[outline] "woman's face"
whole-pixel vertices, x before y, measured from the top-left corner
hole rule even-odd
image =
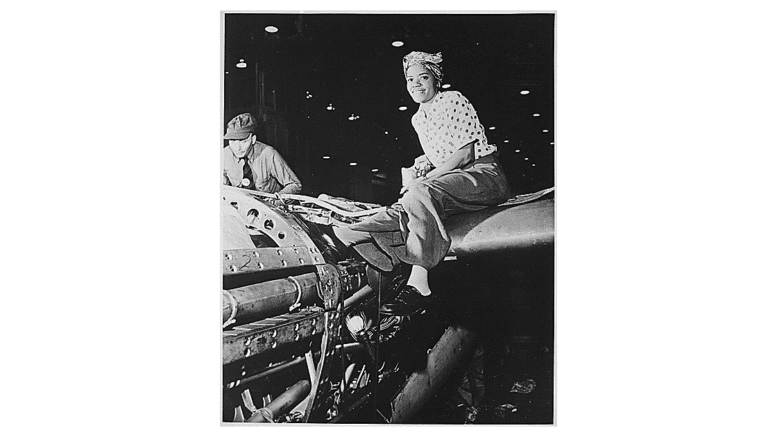
[[[435,95],[437,91],[436,81],[433,75],[423,66],[419,64],[415,64],[408,68],[406,74],[406,83],[407,89],[413,100],[417,103],[424,103],[430,101]]]

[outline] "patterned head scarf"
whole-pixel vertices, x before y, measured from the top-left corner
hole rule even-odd
[[[441,51],[435,54],[433,54],[417,51],[415,51],[410,53],[403,58],[403,69],[406,77],[408,68],[413,65],[420,64],[426,68],[435,78],[441,84],[443,75],[441,65],[443,60]]]

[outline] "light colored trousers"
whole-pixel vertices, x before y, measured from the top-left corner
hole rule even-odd
[[[494,153],[480,158],[463,168],[444,173],[433,179],[419,181],[394,204],[386,210],[358,223],[346,227],[334,228],[335,234],[347,245],[352,246],[369,263],[379,270],[391,271],[401,262],[430,269],[443,260],[449,250],[451,242],[443,222],[452,215],[476,211],[502,203],[510,197],[510,188],[502,167]]]

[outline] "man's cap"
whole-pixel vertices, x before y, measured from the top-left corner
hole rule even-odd
[[[233,118],[227,125],[227,131],[223,139],[232,140],[242,140],[248,138],[254,131],[257,125],[256,120],[252,114],[248,113],[243,113]]]

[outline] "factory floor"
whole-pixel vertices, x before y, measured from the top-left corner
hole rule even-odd
[[[415,423],[438,424],[553,424],[554,414],[554,248],[550,246],[523,256],[502,256],[470,261],[462,260],[444,264],[433,272],[432,284],[435,289],[449,291],[451,299],[461,302],[459,318],[467,321],[480,332],[479,350],[472,362],[467,378],[460,381],[453,381],[430,402],[415,419]],[[475,400],[470,396],[475,392]],[[482,380],[482,384],[473,381]]]
[[[483,369],[484,395],[474,406],[469,392],[467,394],[468,380],[455,382],[435,397],[413,422],[419,424],[553,424],[553,347],[525,337],[515,337],[503,350],[493,354],[486,353]]]

